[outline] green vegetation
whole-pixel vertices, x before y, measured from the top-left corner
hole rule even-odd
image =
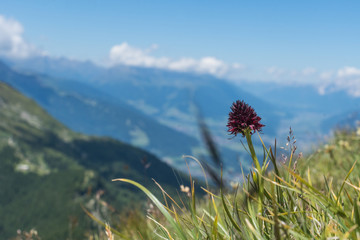
[[[83,239],[97,234],[99,230],[96,224],[87,216],[82,207],[102,220],[111,222],[113,218],[117,218],[119,212],[123,212],[128,208],[143,208],[146,198],[132,186],[118,186],[112,183],[111,179],[120,176],[133,179],[137,181],[156,192],[160,193],[152,179],[156,179],[164,188],[175,194],[179,184],[171,168],[149,153],[112,139],[86,136],[71,131],[51,117],[33,101],[25,97],[6,84],[0,83],[0,217],[0,233],[1,239],[8,239],[16,236],[18,229],[29,233],[32,229],[36,229],[42,239]],[[184,178],[184,185],[189,181],[178,174],[179,182]],[[105,202],[111,202],[112,206]]]
[[[32,99],[59,121],[75,131],[88,135],[105,136],[110,137],[146,150],[164,159],[173,166],[179,167],[179,162],[174,162],[184,154],[190,154],[193,147],[201,147],[200,142],[193,137],[179,132],[162,124],[128,104],[126,99],[122,100],[110,94],[103,93],[98,86],[89,86],[89,79],[87,79],[87,83],[55,78],[36,73],[28,74],[11,69],[0,60],[0,80],[11,85],[11,86]],[[118,97],[131,92],[131,95],[143,94],[125,87],[118,88],[117,95]],[[181,160],[181,167],[186,170],[186,165]],[[77,79],[77,77],[69,77],[69,79]],[[151,95],[156,95],[150,89]]]
[[[117,230],[121,232],[113,232],[115,239],[360,239],[360,169],[357,162],[360,158],[360,129],[356,132],[337,132],[333,139],[309,156],[305,157],[297,153],[296,142],[290,130],[286,151],[281,152],[274,147],[263,146],[263,151],[256,156],[252,154],[254,165],[252,172],[244,178],[241,184],[232,184],[233,189],[203,189],[207,194],[206,198],[198,199],[192,185],[188,197],[180,202],[173,201],[168,197],[168,204],[163,204],[144,187],[128,179],[115,179],[124,185],[131,184],[141,189],[150,199],[157,208],[149,213],[147,218],[137,216],[138,221],[143,225],[141,232],[136,230],[137,224],[127,225]],[[251,135],[245,132],[248,141],[249,155],[251,151]],[[264,155],[262,164],[257,160],[261,153]],[[276,161],[277,155],[282,155],[280,161]]]
[[[2,238],[27,239],[37,239],[37,235],[42,239],[260,239],[360,239],[360,171],[357,163],[360,158],[360,129],[356,132],[338,132],[333,139],[312,154],[305,157],[297,153],[296,144],[291,131],[284,151],[274,146],[253,147],[252,140],[262,135],[253,135],[249,128],[240,129],[232,128],[236,133],[243,135],[246,149],[253,160],[253,168],[249,174],[245,174],[242,183],[231,182],[221,187],[210,186],[199,188],[199,182],[179,176],[182,186],[178,187],[178,181],[172,169],[150,154],[112,139],[87,136],[74,133],[52,118],[32,101],[17,92],[7,85],[0,83],[0,193],[0,234]],[[253,129],[259,131],[262,126],[258,122]],[[241,121],[235,115],[233,125]],[[210,174],[214,179],[219,178],[214,171]],[[177,194],[176,187],[182,192]],[[159,184],[153,184],[152,178]]]

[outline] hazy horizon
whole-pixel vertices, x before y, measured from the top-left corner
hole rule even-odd
[[[333,89],[344,90],[353,96],[360,97],[360,75],[358,39],[357,23],[360,18],[356,12],[360,4],[355,1],[346,2],[308,1],[294,2],[282,1],[272,2],[260,1],[255,3],[231,1],[226,4],[221,4],[214,1],[200,1],[196,2],[184,1],[180,3],[161,1],[150,2],[142,1],[107,1],[106,3],[98,1],[68,1],[56,2],[38,1],[34,2],[22,1],[3,1],[0,5],[0,56],[17,59],[22,59],[37,56],[64,57],[77,60],[88,60],[104,66],[113,66],[118,64],[142,67],[150,67],[183,72],[191,72],[209,74],[236,82],[240,80],[286,83],[302,83],[314,85],[319,88],[325,88],[329,86]]]

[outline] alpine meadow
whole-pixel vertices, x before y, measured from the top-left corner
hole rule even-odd
[[[45,1],[5,0],[0,3],[0,240],[205,240],[360,239],[360,53],[359,40],[360,2],[356,1],[235,1],[112,1]]]

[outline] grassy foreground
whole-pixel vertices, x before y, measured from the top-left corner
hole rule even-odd
[[[263,144],[263,152],[252,156],[254,161],[254,167],[250,174],[245,176],[241,184],[232,183],[232,187],[217,189],[203,189],[207,194],[205,198],[197,199],[194,190],[194,186],[182,187],[181,191],[186,193],[180,202],[176,202],[164,192],[164,199],[157,199],[144,187],[128,179],[114,179],[125,184],[131,184],[141,189],[151,200],[146,218],[140,212],[134,212],[128,216],[128,221],[120,226],[114,225],[115,230],[107,225],[102,236],[97,236],[98,239],[247,239],[360,239],[360,215],[359,211],[360,183],[360,169],[357,162],[360,158],[360,129],[356,132],[338,132],[329,143],[321,147],[307,158],[297,153],[295,141],[290,135],[286,151],[279,154],[274,147],[267,147]],[[264,161],[255,162],[262,153]],[[251,147],[248,143],[249,152],[251,155]],[[261,137],[256,134],[251,137]]]
[[[86,239],[97,240],[132,239],[166,239],[170,240],[215,239],[360,239],[360,170],[357,163],[360,158],[360,128],[353,132],[343,131],[339,132],[326,144],[320,147],[308,156],[304,157],[296,147],[296,141],[290,128],[287,145],[279,148],[275,142],[273,146],[266,146],[258,133],[264,125],[260,123],[261,118],[257,116],[254,110],[242,101],[238,101],[233,104],[228,123],[229,131],[237,137],[242,136],[243,145],[251,157],[253,164],[249,174],[244,174],[241,182],[232,181],[228,183],[221,180],[229,178],[220,175],[221,161],[217,156],[215,147],[208,132],[202,132],[213,155],[216,169],[192,157],[186,156],[198,162],[206,176],[210,176],[215,184],[209,187],[205,176],[206,187],[197,187],[203,183],[196,182],[190,177],[187,186],[181,185],[178,194],[166,192],[161,184],[156,183],[162,194],[154,194],[153,190],[129,178],[114,178],[112,185],[140,189],[148,198],[145,210],[130,209],[113,218],[110,223],[102,222],[103,217],[97,216],[85,206],[83,210],[99,225],[98,232],[86,236]],[[15,239],[41,239],[35,229],[28,232],[20,231]],[[263,149],[253,147],[253,138],[259,138]],[[103,206],[109,206],[104,202]]]

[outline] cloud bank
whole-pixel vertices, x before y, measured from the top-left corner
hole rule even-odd
[[[257,81],[276,82],[280,84],[292,84],[297,83],[311,85],[315,86],[321,94],[337,91],[345,91],[349,94],[355,97],[360,97],[360,68],[352,66],[345,66],[338,69],[334,69],[326,71],[321,71],[312,67],[307,67],[303,69],[291,70],[275,66],[271,66],[261,69],[253,67],[246,67],[242,64],[238,63],[227,63],[213,56],[208,56],[197,59],[189,57],[185,57],[178,59],[174,59],[167,57],[157,57],[152,54],[159,47],[155,44],[146,49],[142,49],[134,47],[125,42],[114,46],[110,50],[108,57],[109,64],[112,66],[119,64],[131,66],[150,67],[183,72],[192,72],[202,74],[209,74],[229,80],[238,83],[246,79],[253,81]],[[13,19],[0,15],[0,56],[15,59],[23,59],[35,56],[43,56],[47,54],[25,40],[23,36],[24,29],[21,23]]]
[[[133,66],[148,67],[152,67],[170,70],[185,72],[192,72],[208,74],[214,75],[220,77],[224,77],[229,73],[233,71],[240,71],[244,69],[244,65],[238,63],[230,64],[225,63],[225,62],[214,57],[204,57],[200,59],[188,58],[173,59],[166,57],[156,57],[151,55],[151,52],[157,48],[157,45],[155,45],[149,49],[143,50],[129,45],[129,44],[125,42],[121,44],[113,46],[110,51],[109,56],[110,64],[112,65],[121,64]]]
[[[338,70],[320,71],[312,67],[308,67],[301,70],[288,70],[280,68],[274,66],[264,69],[264,75],[263,81],[271,82],[273,81],[281,84],[300,84],[311,85],[315,86],[320,94],[325,94],[338,91],[345,91],[350,95],[356,97],[360,97],[360,69],[352,66],[347,66],[337,69]]]
[[[346,66],[338,70],[334,76],[333,75],[334,80],[328,84],[328,88],[333,91],[336,90],[343,90],[347,91],[350,95],[357,97],[360,97],[360,69],[355,67]]]
[[[325,94],[331,92],[342,91],[346,91],[350,95],[354,97],[360,97],[360,69],[355,67],[350,66],[346,66],[335,71],[326,71],[319,74],[319,77],[322,81],[318,88],[320,94]]]
[[[23,33],[23,28],[21,24],[15,20],[7,18],[1,15],[0,16],[0,55],[11,58],[25,58],[36,55],[40,55],[44,54],[35,47],[24,40],[22,35]]]
[[[317,88],[320,94],[324,94],[336,91],[345,91],[349,94],[355,97],[360,97],[360,68],[346,66],[337,70],[327,71],[320,71],[312,67],[308,67],[298,70],[291,70],[273,66],[263,69],[263,70],[246,68],[243,64],[236,63],[230,64],[218,59],[214,57],[204,57],[200,59],[188,58],[173,59],[166,57],[156,57],[152,55],[152,52],[157,49],[158,45],[154,45],[147,49],[142,49],[131,46],[125,42],[121,44],[113,46],[110,51],[109,56],[110,65],[114,65],[121,64],[130,66],[151,67],[176,71],[185,72],[192,72],[204,74],[209,74],[227,79],[236,83],[238,83],[245,79],[256,81],[276,82],[280,84],[299,84],[312,85]]]

